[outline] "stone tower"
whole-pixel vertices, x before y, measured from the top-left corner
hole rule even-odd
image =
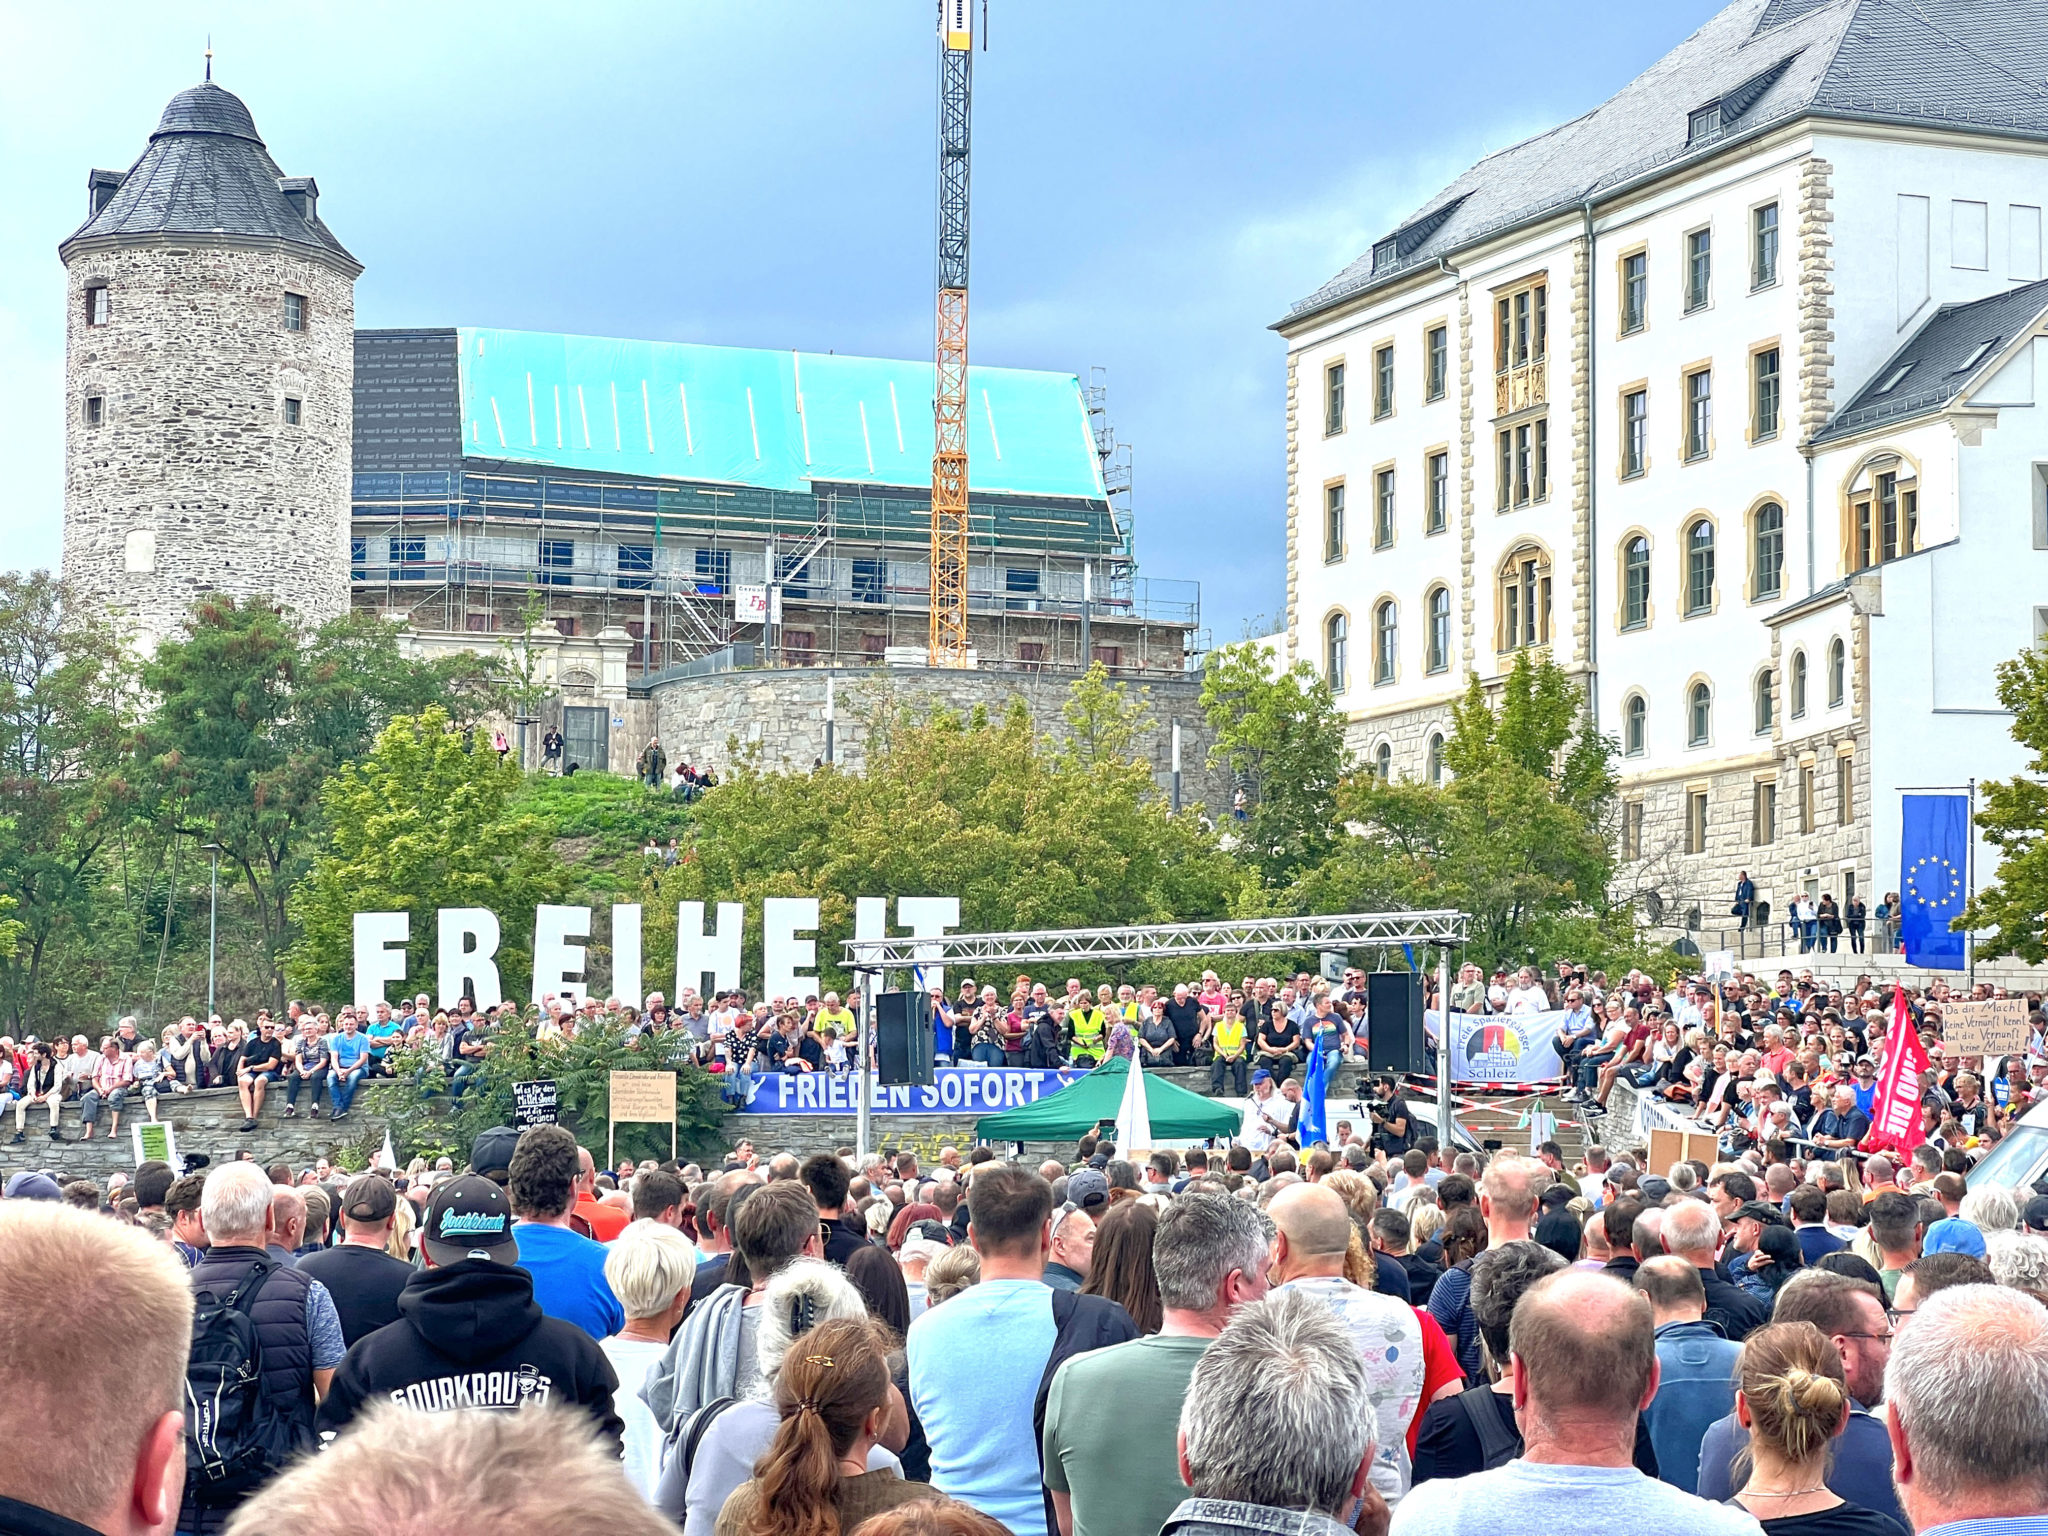
[[[88,220],[58,248],[67,273],[66,462],[63,573],[76,602],[122,615],[122,625],[144,651],[178,630],[193,602],[208,592],[271,598],[309,624],[341,614],[348,605],[353,349],[353,281],[363,270],[318,217],[315,181],[280,174],[241,99],[208,81],[172,98],[141,156],[128,171],[91,171]]]

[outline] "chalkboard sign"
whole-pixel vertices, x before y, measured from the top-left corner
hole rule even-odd
[[[558,1103],[557,1084],[553,1079],[513,1083],[515,1102],[515,1124],[521,1128],[543,1125],[552,1125],[558,1123]]]

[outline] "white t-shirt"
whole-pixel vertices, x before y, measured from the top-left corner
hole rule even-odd
[[[624,1469],[628,1480],[644,1499],[653,1501],[663,1437],[659,1424],[640,1394],[648,1370],[667,1355],[667,1344],[615,1335],[601,1341],[599,1345],[615,1370],[619,1383],[613,1402],[624,1423]]]
[[[1549,1007],[1548,995],[1539,984],[1528,987],[1517,987],[1510,990],[1507,995],[1506,1011],[1511,1016],[1529,1015],[1546,1011]]]

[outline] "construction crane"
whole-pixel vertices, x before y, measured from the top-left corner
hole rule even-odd
[[[931,497],[929,665],[956,668],[970,665],[968,618],[967,304],[970,188],[969,177],[972,0],[939,0],[938,244],[934,398],[935,429]]]

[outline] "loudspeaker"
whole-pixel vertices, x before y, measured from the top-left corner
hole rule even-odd
[[[1408,971],[1368,973],[1367,982],[1368,1027],[1368,1069],[1373,1072],[1411,1073],[1429,1071],[1424,1029],[1424,997],[1421,977]]]
[[[930,994],[920,991],[885,991],[877,998],[876,1027],[878,1080],[883,1086],[930,1085],[934,1083],[933,1015]]]

